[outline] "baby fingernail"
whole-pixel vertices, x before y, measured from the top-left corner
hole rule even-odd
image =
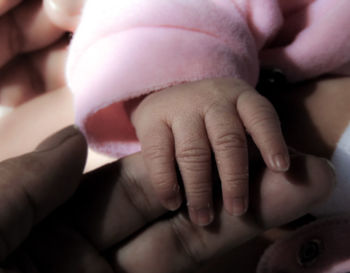
[[[237,216],[241,216],[246,213],[246,212],[248,208],[247,199],[242,197],[243,198],[232,198],[231,202],[232,214],[232,215]]]
[[[207,208],[197,209],[189,208],[190,215],[192,222],[200,226],[206,226],[210,224],[213,220],[214,218],[214,214],[212,209],[211,208]]]
[[[179,195],[177,195],[173,197],[166,200],[165,201],[165,206],[168,210],[172,211],[176,211],[181,206],[182,200],[181,196]]]
[[[289,160],[289,156],[280,154],[278,154],[274,156],[272,161],[272,165],[276,170],[283,171],[287,171],[289,168],[290,163]]]

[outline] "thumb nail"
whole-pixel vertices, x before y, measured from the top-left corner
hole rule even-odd
[[[81,135],[80,131],[74,126],[72,126],[74,125],[67,127],[58,132],[46,139],[38,145],[36,149],[34,150],[37,152],[42,152],[55,149],[55,148],[59,146],[65,142],[69,139],[75,136]]]

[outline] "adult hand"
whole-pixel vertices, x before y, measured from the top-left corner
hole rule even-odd
[[[75,191],[78,187],[85,161],[86,153],[86,144],[82,135],[74,127],[69,127],[48,139],[38,146],[34,152],[15,158],[4,161],[0,163],[0,259],[2,263],[6,257],[18,247],[31,232],[33,227],[48,216],[52,211],[65,202]]]
[[[184,211],[169,215],[160,204],[151,186],[141,155],[134,155],[101,168],[85,176],[79,188],[80,177],[85,160],[86,146],[84,139],[72,126],[43,142],[35,152],[0,163],[0,259],[3,272],[193,272],[201,265],[222,252],[236,247],[270,227],[281,225],[302,215],[318,202],[325,198],[333,185],[334,177],[333,171],[324,160],[309,156],[293,155],[291,163],[291,169],[287,174],[275,173],[265,169],[255,179],[251,198],[254,201],[247,216],[241,218],[229,216],[222,208],[218,208],[218,216],[214,224],[205,229],[192,224]],[[66,205],[58,209],[62,204]]]
[[[1,71],[0,82],[0,104],[6,106],[15,107],[33,98],[46,92],[56,90],[65,86],[64,68],[69,38],[65,35],[66,31],[73,31],[76,27],[84,0],[65,1],[59,0],[33,0],[29,1],[17,0],[4,0],[0,2],[0,67]]]
[[[65,84],[63,71],[67,44],[67,39],[63,38],[65,30],[53,23],[44,8],[44,2],[40,0],[27,1],[13,0],[0,1],[0,67],[1,71],[0,82],[0,104],[6,106],[15,107],[43,93],[60,88]]]
[[[33,150],[45,137],[62,128],[74,123],[74,118],[72,96],[66,86],[64,72],[67,49],[69,38],[65,31],[73,31],[77,23],[84,0],[32,0],[28,1],[18,0],[0,0],[0,118],[0,161],[12,157],[18,156]],[[87,169],[92,169],[110,160],[109,158],[93,154],[88,162]],[[8,108],[16,108],[2,118],[2,109],[4,105],[7,113]]]

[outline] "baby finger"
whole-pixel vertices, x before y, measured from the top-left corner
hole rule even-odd
[[[237,216],[241,216],[247,211],[248,205],[248,158],[247,143],[244,129],[233,106],[222,106],[207,112],[205,119],[206,121],[206,126],[209,137],[215,156],[217,166],[222,185],[222,190],[224,207],[229,214]]]

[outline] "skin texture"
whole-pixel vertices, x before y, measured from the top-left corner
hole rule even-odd
[[[49,18],[43,10],[41,1],[25,1],[25,3],[19,4],[5,13],[0,18],[0,34],[2,38],[0,45],[1,52],[0,57],[0,67],[2,71],[0,79],[0,103],[3,105],[14,107],[24,103],[38,95],[64,86],[64,77],[63,70],[56,71],[55,65],[62,66],[65,61],[64,54],[67,43],[63,38],[64,32],[52,23]],[[20,54],[21,58],[17,58]]]
[[[345,110],[350,100],[348,90],[350,86],[350,78],[334,78],[332,79],[323,79],[303,85],[294,87],[290,93],[284,94],[290,96],[288,101],[283,100],[280,108],[285,109],[282,122],[288,119],[289,129],[287,139],[290,143],[295,143],[299,149],[329,158],[333,151],[340,136],[347,125],[350,118]],[[38,145],[34,141],[38,141],[45,136],[38,135],[38,131],[31,130],[30,124],[37,122],[37,116],[47,116],[47,118],[41,121],[44,126],[55,124],[58,125],[56,115],[49,116],[51,108],[58,104],[62,109],[68,105],[70,100],[64,96],[60,98],[53,96],[51,101],[48,96],[44,95],[39,99],[48,99],[45,105],[48,107],[43,107],[38,98],[22,106],[4,120],[17,117],[18,122],[11,122],[12,127],[2,127],[9,130],[0,130],[0,136],[3,144],[1,148],[3,151],[7,149],[9,154],[16,148],[18,153],[29,151],[29,146],[33,146]],[[238,248],[233,250],[228,246],[222,253],[226,255],[218,259],[208,259],[203,265],[203,272],[211,272],[215,271],[221,273],[232,272],[232,268],[237,268],[237,272],[254,272],[254,267],[265,247],[275,240],[286,235],[287,231],[272,230],[268,234],[264,234],[260,237],[250,241]],[[295,141],[294,138],[300,138],[300,131],[304,132],[303,142]],[[22,132],[27,125],[29,137],[25,137]],[[91,167],[95,168],[101,162],[91,161]],[[241,263],[245,261],[247,256],[251,257],[248,264]],[[51,130],[55,130],[55,127],[47,127],[47,135]],[[295,107],[301,107],[303,111],[295,111]],[[7,134],[8,138],[3,138],[5,131]],[[139,166],[135,164],[135,169],[139,171]],[[101,192],[101,200],[106,198]],[[333,123],[326,117],[332,117]],[[112,170],[110,176],[116,175]],[[25,141],[28,141],[27,146],[23,145]],[[221,252],[215,256],[221,257]],[[318,115],[320,109],[324,110]],[[72,121],[68,118],[67,123]],[[132,174],[134,171],[128,171]],[[86,212],[88,215],[91,211]],[[100,234],[100,230],[96,233]]]
[[[237,88],[238,98],[242,89],[244,93],[255,94],[250,87],[240,82],[233,83],[234,79],[223,79],[172,88],[150,95],[137,109],[134,120],[141,140],[146,146],[144,155],[150,172],[163,204],[170,209],[178,207],[181,201],[175,169],[174,159],[178,161],[181,174],[187,176],[184,180],[190,210],[192,218],[197,224],[206,224],[213,219],[211,186],[210,181],[212,156],[210,151],[212,146],[223,182],[224,206],[229,213],[234,214],[234,204],[237,197],[248,195],[248,168],[245,136],[240,120],[231,113],[236,111],[232,105],[237,104],[236,112],[250,118],[256,116],[253,120],[246,121],[253,127],[263,127],[254,135],[262,135],[264,120],[277,119],[269,104],[262,98],[257,95],[244,96],[264,108],[253,116],[245,105],[247,100],[234,98],[233,88]],[[10,106],[22,105],[10,116],[0,121],[0,128],[7,128],[0,131],[2,143],[11,142],[24,132],[26,137],[13,147],[7,145],[1,148],[1,159],[15,156],[32,149],[48,134],[73,122],[72,101],[68,91],[64,89],[63,65],[65,61],[67,40],[62,38],[63,30],[75,29],[75,21],[83,2],[46,0],[40,5],[41,1],[25,2],[12,9],[3,15],[3,29],[9,29],[3,37],[11,37],[13,41],[2,45],[5,49],[1,55],[2,61],[6,65],[0,78],[0,100],[2,104]],[[146,155],[153,154],[149,147],[158,148],[149,141],[158,142],[152,138],[147,138],[147,133],[166,132],[157,136],[167,144],[159,157],[164,157],[165,164],[159,164],[160,158],[154,159]],[[210,93],[214,94],[223,89],[225,94],[229,94],[223,103],[215,106],[224,110],[205,112],[202,108],[213,106]],[[174,107],[169,110],[167,96],[173,96],[175,88],[183,88],[181,96],[187,100],[179,105],[172,103]],[[87,171],[112,159],[94,155],[88,158]],[[19,24],[19,28],[14,28],[14,24],[5,24],[12,18],[23,18],[30,18],[27,22]],[[221,126],[215,120],[233,120],[237,123],[236,129],[231,125]],[[157,125],[165,130],[153,130],[153,119],[157,120],[166,115]],[[176,133],[180,148],[171,149],[174,145],[173,132]],[[279,141],[265,141],[260,146],[266,150],[263,154],[274,150],[265,148],[269,142],[274,143]],[[21,50],[9,46],[18,45],[20,41],[26,41]],[[139,125],[138,118],[144,116],[151,117]],[[199,96],[202,100],[201,106],[193,107]],[[159,113],[153,114],[154,104],[159,104]],[[188,135],[183,135],[183,126],[190,129]],[[35,21],[40,19],[43,24],[30,24],[30,20]],[[208,95],[206,102],[202,97],[204,89]],[[20,58],[16,58],[18,54],[30,51]],[[40,95],[41,99],[34,101],[30,99]],[[229,163],[234,161],[236,168],[232,169]],[[21,122],[25,118],[36,123]],[[274,137],[264,132],[268,140]],[[40,131],[32,130],[33,123]],[[240,153],[230,153],[229,150],[238,150]],[[278,126],[268,132],[279,131]],[[187,112],[182,119],[178,114]],[[187,94],[189,88],[194,89],[191,94]],[[219,133],[217,128],[227,128]],[[244,198],[245,207],[249,198]],[[193,153],[187,157],[185,151]],[[217,114],[221,117],[214,117],[211,113]],[[264,158],[268,165],[271,160]],[[178,111],[182,105],[186,109]],[[2,41],[10,41],[10,38],[6,38]],[[33,46],[33,41],[37,41],[37,45]],[[34,18],[28,15],[35,13]],[[286,100],[282,105],[288,105]],[[255,111],[257,107],[250,107]],[[59,114],[59,121],[55,120]],[[253,135],[254,129],[249,131]],[[253,139],[260,140],[259,136]],[[57,21],[58,16],[62,21]],[[42,34],[38,39],[38,33]],[[234,158],[231,154],[237,154]],[[294,134],[289,132],[288,136]]]
[[[65,88],[55,89],[54,85],[62,87],[58,76],[63,74],[63,66],[65,54],[57,54],[59,62],[51,62],[58,64],[47,70],[51,66],[40,66],[43,82],[52,83],[52,89],[42,89],[38,90],[33,88],[30,81],[21,78],[28,79],[31,74],[32,70],[24,70],[21,76],[11,72],[20,70],[22,62],[13,62],[13,71],[6,73],[15,75],[13,79],[4,83],[4,75],[0,76],[0,95],[8,101],[13,101],[8,105],[18,105],[18,100],[11,100],[11,92],[3,93],[8,87],[14,86],[21,102],[15,111],[0,120],[0,161],[18,155],[32,151],[47,135],[73,122],[72,101],[71,95]],[[287,141],[301,150],[324,156],[329,158],[341,134],[348,123],[349,119],[346,115],[349,111],[344,111],[349,100],[350,78],[336,78],[334,79],[322,79],[298,86],[292,86],[293,90],[288,95],[288,100],[283,100],[280,104],[280,114],[284,113],[282,117],[282,125],[285,121],[293,125],[293,129],[289,126],[283,129],[288,130]],[[250,272],[249,269],[245,270],[241,263],[247,256],[251,256],[260,244],[258,238],[228,254],[228,259],[220,259],[216,265],[212,258],[207,259],[204,264],[209,260],[213,261],[212,266],[205,272],[232,272],[232,268],[242,269],[242,272]],[[111,159],[101,158],[91,154],[86,169],[94,169]],[[65,52],[55,50],[56,46],[50,46],[50,41],[45,41],[49,45],[36,52],[37,56],[55,56],[55,52]],[[66,238],[70,243],[65,247],[60,247],[57,251],[67,251],[66,262],[72,253],[67,250],[68,246],[72,246],[72,240]],[[276,235],[261,239],[264,243],[276,239]],[[15,1],[0,1],[0,11],[4,4],[10,5]],[[115,172],[110,172],[111,177],[116,174],[121,166],[117,162]],[[229,246],[213,256],[219,256],[231,247]],[[1,70],[4,74],[12,66],[7,66]],[[295,106],[302,107],[303,112],[295,111]],[[9,54],[8,60],[12,60],[17,54]],[[302,137],[303,141],[295,141],[294,137]],[[14,237],[23,238],[22,234],[15,233]],[[47,39],[50,35],[42,34],[41,38]],[[129,256],[128,263],[132,265],[133,258]],[[30,98],[36,98],[28,101],[27,93],[31,93]],[[296,134],[301,131],[305,132],[303,136]],[[29,53],[21,56],[32,56],[35,54]],[[324,116],[332,116],[334,122]],[[315,191],[313,197],[322,193]],[[21,5],[26,6],[29,1],[25,1]],[[213,253],[220,250],[213,247]],[[60,112],[68,114],[60,117]],[[76,143],[69,149],[75,149]],[[319,115],[321,108],[324,115]],[[97,223],[94,227],[103,226]],[[64,158],[68,163],[71,159]],[[48,71],[54,71],[54,73],[45,73]],[[1,39],[2,43],[8,39]],[[305,120],[305,113],[309,118]],[[287,94],[283,92],[283,96],[276,97],[283,97]],[[46,251],[40,251],[41,255]],[[51,258],[55,261],[59,258]],[[131,164],[136,162],[127,161]]]
[[[73,127],[68,127],[42,143],[34,152],[15,158],[0,163],[0,203],[0,267],[3,272],[152,272],[193,272],[216,255],[238,246],[269,228],[280,225],[298,217],[326,197],[333,186],[334,180],[334,173],[325,160],[309,156],[294,154],[291,161],[291,169],[286,174],[273,172],[263,166],[251,194],[252,205],[247,215],[243,217],[232,217],[219,207],[216,212],[218,216],[210,228],[200,227],[192,223],[187,214],[185,208],[173,214],[167,212],[157,199],[141,155],[137,154],[101,168],[81,178],[86,155],[86,144],[82,135]],[[281,206],[287,202],[289,206]],[[100,184],[102,177],[105,182]]]
[[[74,123],[73,100],[69,90],[65,86],[64,70],[69,38],[64,32],[75,28],[74,19],[70,15],[78,16],[84,1],[68,1],[42,0],[25,1],[3,0],[0,3],[0,34],[1,38],[0,45],[1,52],[0,57],[0,105],[16,107],[12,113],[0,119],[0,140],[3,145],[0,146],[0,160],[20,155],[33,150],[45,137],[58,130]],[[112,160],[108,157],[89,151],[88,161],[86,165],[86,170],[91,170]],[[53,17],[56,11],[62,15],[67,12],[66,16],[57,23]]]
[[[12,0],[0,0],[0,35],[2,38],[0,44],[0,67],[1,71],[0,82],[0,104],[5,106],[16,107],[26,102],[39,95],[49,92],[58,90],[65,86],[64,68],[66,60],[67,48],[69,37],[65,32],[74,30],[79,18],[80,11],[85,1],[37,0],[30,1]]]
[[[336,147],[338,141],[345,129],[349,125],[350,117],[349,109],[350,99],[350,95],[348,91],[350,87],[350,77],[333,77],[331,78],[323,78],[292,86],[287,90],[280,92],[270,93],[269,97],[274,103],[282,121],[282,125],[288,144],[302,151],[330,159]],[[292,227],[284,227],[270,230],[262,235],[248,242],[237,249],[233,249],[224,255],[214,259],[200,270],[201,273],[217,272],[224,273],[231,273],[234,267],[238,273],[256,272],[255,268],[260,258],[266,247],[275,242],[289,235],[301,225],[309,222],[310,218],[305,218],[306,222],[300,221]],[[250,257],[248,261],[245,257]]]
[[[197,106],[194,111],[177,111],[176,106],[171,112],[167,110],[168,99],[159,106],[162,111],[145,121],[139,122],[139,117],[150,111],[157,102],[158,93],[153,94],[143,101],[141,107],[137,107],[134,119],[151,175],[163,204],[169,209],[177,209],[181,203],[176,177],[174,159],[178,163],[185,185],[191,218],[196,224],[207,225],[213,220],[213,210],[210,178],[211,150],[213,150],[223,184],[224,206],[228,212],[234,215],[244,214],[248,206],[248,158],[245,133],[243,126],[249,131],[260,150],[267,165],[272,169],[282,171],[288,170],[289,161],[287,149],[282,136],[277,116],[270,104],[245,84],[231,79],[226,85],[216,80],[206,86],[206,97]],[[15,107],[25,103],[42,93],[57,92],[57,96],[62,97],[61,89],[65,85],[63,69],[57,71],[57,67],[64,67],[68,38],[64,34],[64,30],[74,30],[83,2],[45,0],[19,3],[15,5],[3,4],[3,13],[0,24],[0,30],[5,38],[1,44],[0,66],[4,70],[0,79],[0,104]],[[178,92],[184,98],[194,102],[202,88],[200,84],[196,90],[184,96],[184,92]],[[160,132],[153,143],[149,143],[147,135],[155,128],[148,126],[154,122],[157,126],[156,132]],[[148,156],[159,146],[164,147],[158,158]],[[222,131],[218,131],[218,120],[232,121],[227,122]],[[164,177],[155,174],[155,172],[172,174]],[[211,101],[215,97],[219,103],[215,105]],[[206,172],[195,170],[202,167],[206,168]],[[197,142],[198,147],[193,147],[192,140]],[[166,97],[170,90],[161,92]],[[231,170],[230,165],[236,165],[235,170]],[[178,148],[172,153],[175,143]],[[181,102],[173,106],[186,105]],[[168,125],[163,121],[168,117]],[[159,158],[164,158],[163,162],[159,162]],[[181,133],[188,132],[188,136]],[[189,126],[191,131],[184,127]]]
[[[212,161],[216,162],[222,185],[222,192],[226,211],[232,215],[243,215],[248,207],[248,181],[249,177],[247,139],[245,131],[248,131],[260,151],[267,166],[274,171],[286,171],[289,167],[289,157],[286,145],[283,138],[278,117],[272,105],[263,97],[247,84],[240,80],[227,78],[227,79],[206,80],[196,83],[191,83],[173,87],[149,95],[143,99],[133,112],[131,118],[141,144],[142,152],[156,190],[163,205],[170,210],[176,210],[181,204],[179,189],[175,167],[176,161],[183,180],[189,212],[193,222],[203,226],[211,223],[214,217],[213,210],[211,177],[212,173]]]

